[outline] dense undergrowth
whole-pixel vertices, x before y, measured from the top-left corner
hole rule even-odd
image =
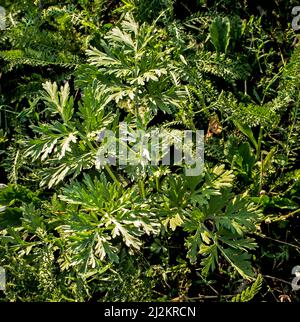
[[[6,30],[0,30],[0,264],[6,271],[6,290],[0,292],[0,301],[299,301],[299,292],[291,290],[292,268],[300,263],[299,205],[300,188],[299,149],[300,123],[300,57],[299,36],[291,29],[292,9],[298,1],[267,1],[262,4],[251,1],[224,1],[140,0],[107,1],[101,0],[55,1],[1,0],[0,5],[6,9]],[[98,161],[99,154],[104,153],[102,132],[106,129],[117,133],[122,122],[129,124],[128,133],[138,130],[164,129],[168,133],[178,133],[170,130],[205,130],[205,164],[202,174],[195,176],[186,176],[184,166],[142,163],[134,166],[101,165]]]

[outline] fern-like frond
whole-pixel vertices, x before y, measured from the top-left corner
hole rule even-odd
[[[252,300],[260,291],[262,287],[263,281],[262,275],[260,274],[259,274],[256,279],[251,286],[249,286],[239,294],[233,297],[231,301],[234,302],[248,302]]]

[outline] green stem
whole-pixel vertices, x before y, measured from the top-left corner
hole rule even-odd
[[[261,147],[263,136],[263,126],[260,127],[260,128],[258,140],[258,144],[256,156],[256,160],[259,160],[260,159]]]
[[[105,167],[105,169],[108,173],[114,182],[118,187],[121,187],[121,185],[117,178],[116,177],[108,165],[107,164],[103,167]]]
[[[155,177],[156,189],[158,193],[160,191],[159,186],[159,178],[157,177]]]
[[[262,189],[263,181],[263,172],[264,162],[261,156],[260,168],[260,172],[259,185],[259,191],[258,189],[259,193]]]
[[[263,183],[263,161],[264,163],[261,153],[261,147],[263,136],[263,126],[260,126],[260,128],[258,140],[256,156],[256,160],[259,160],[260,158],[260,174],[259,187],[259,191],[261,191]]]
[[[139,180],[139,185],[142,197],[145,199],[146,199],[145,191],[144,182],[141,180]]]

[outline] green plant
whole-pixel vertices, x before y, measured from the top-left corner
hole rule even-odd
[[[199,301],[211,299],[238,302],[255,300],[273,301],[286,293],[294,301],[300,300],[284,280],[288,270],[299,256],[299,209],[300,181],[298,156],[299,152],[299,38],[289,26],[289,6],[297,1],[274,2],[271,10],[258,10],[248,1],[206,1],[188,2],[180,0],[72,1],[56,1],[2,0],[7,13],[7,29],[0,31],[0,179],[0,264],[7,272],[6,291],[0,293],[0,301]],[[184,155],[181,166],[172,151],[177,151],[183,130],[204,130],[204,170],[196,176],[187,176],[187,162],[190,156]],[[128,164],[120,162],[119,153],[126,146]],[[152,148],[160,146],[160,152],[152,154]],[[146,141],[154,129],[153,142]],[[162,139],[171,149],[161,147]],[[263,292],[262,275],[267,288]],[[171,155],[169,166],[164,162]],[[193,144],[199,139],[194,135]]]
[[[80,75],[77,83],[80,86],[84,85],[94,78],[98,78],[100,82],[106,86],[110,94],[108,100],[115,102],[118,107],[123,109],[141,119],[147,124],[158,110],[168,113],[174,112],[180,105],[185,96],[185,91],[181,88],[179,78],[174,67],[171,63],[171,53],[173,48],[163,48],[159,41],[163,36],[163,32],[158,28],[154,24],[150,26],[144,23],[140,25],[129,15],[127,14],[120,27],[116,27],[109,31],[105,37],[108,43],[100,42],[104,52],[93,47],[87,51],[89,66],[83,67],[87,70],[80,69]],[[91,68],[92,65],[98,68]]]
[[[247,302],[251,300],[258,294],[262,287],[263,279],[261,275],[258,275],[256,279],[251,286],[249,286],[239,294],[233,297],[231,301],[234,302]]]
[[[213,44],[218,54],[219,53],[226,53],[227,49],[229,45],[230,37],[230,21],[227,17],[225,18],[216,17],[213,21],[210,27],[210,37]]]

